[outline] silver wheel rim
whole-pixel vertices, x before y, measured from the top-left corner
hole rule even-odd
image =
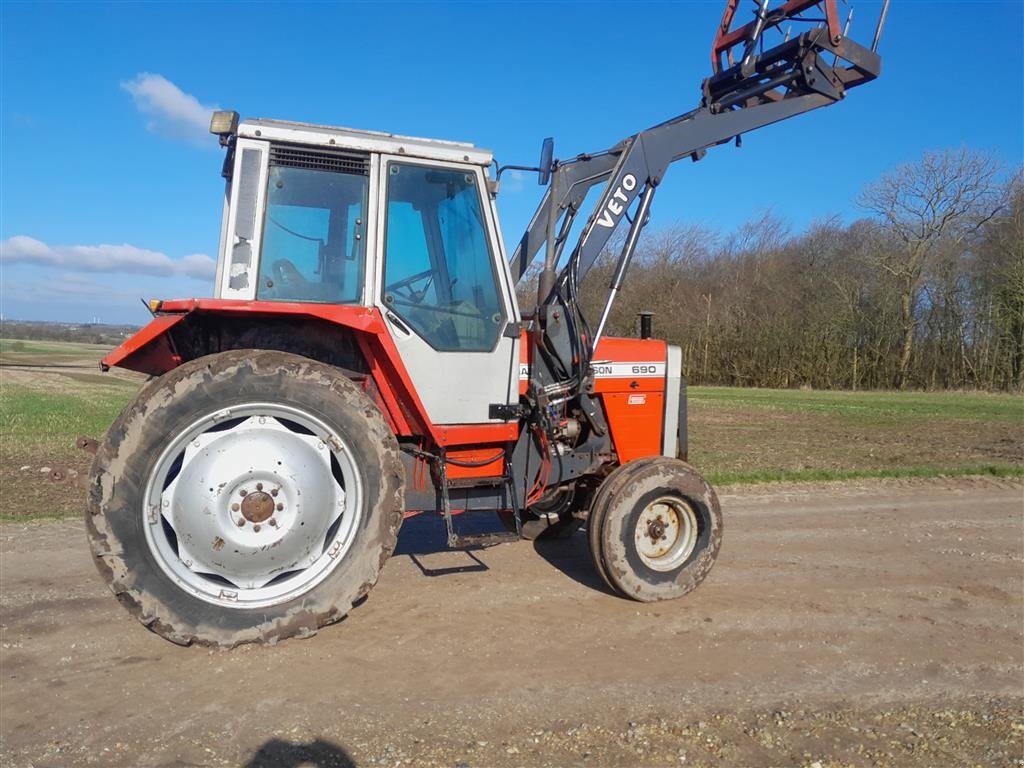
[[[143,515],[147,543],[160,569],[182,589],[209,603],[232,608],[258,608],[286,602],[304,594],[321,582],[346,558],[363,515],[363,492],[353,455],[339,433],[318,418],[302,410],[281,404],[250,403],[204,415],[174,437],[160,456],[147,482]]]
[[[667,496],[659,498],[647,505],[640,515],[635,528],[634,540],[636,549],[643,563],[651,569],[661,572],[674,570],[684,563],[691,555],[695,549],[699,533],[697,516],[691,505],[685,499]]]

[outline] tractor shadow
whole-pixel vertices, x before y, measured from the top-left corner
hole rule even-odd
[[[341,746],[322,739],[317,739],[308,743],[297,743],[276,739],[271,739],[263,744],[254,756],[245,764],[244,768],[319,768],[356,768],[356,763]]]
[[[394,556],[406,555],[425,577],[436,577],[457,574],[486,572],[491,569],[481,557],[486,549],[450,550],[447,545],[445,524],[439,516],[423,514],[406,519],[401,527]],[[513,546],[532,546],[536,553],[551,566],[579,584],[604,594],[614,596],[597,572],[592,561],[585,531],[578,531],[569,539],[559,539],[519,542]],[[478,534],[505,531],[497,515],[477,514],[458,515],[455,523],[462,534]],[[442,555],[445,561],[441,566],[431,564]]]
[[[451,550],[447,544],[445,523],[439,516],[425,513],[406,519],[400,530],[394,556],[406,555],[425,577],[434,577],[465,573],[487,572],[490,567],[475,554],[483,550]],[[456,525],[459,532],[465,534],[491,533],[504,530],[496,515],[468,514],[456,516]],[[446,560],[457,562],[453,565],[432,566],[429,562],[431,555],[446,554]]]
[[[590,554],[586,531],[578,530],[568,539],[543,539],[532,542],[535,552],[554,568],[578,583],[595,591],[611,596],[617,595],[606,585],[597,571]]]

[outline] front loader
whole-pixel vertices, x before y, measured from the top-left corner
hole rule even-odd
[[[613,339],[604,329],[668,167],[761,127],[840,101],[850,89],[878,76],[880,20],[870,49],[847,38],[834,0],[757,1],[752,22],[734,28],[738,0],[730,0],[712,47],[713,74],[704,80],[699,107],[625,139],[607,150],[555,161],[547,141],[537,171],[547,191],[513,254],[503,248],[495,204],[501,171],[488,151],[463,143],[215,113],[210,128],[225,149],[225,194],[214,298],[150,302],[154,320],[101,361],[153,376],[109,430],[96,455],[88,495],[87,529],[97,568],[122,603],[148,628],[175,642],[229,646],[309,634],[343,617],[375,584],[405,517],[426,512],[442,516],[451,548],[480,547],[514,539],[565,536],[585,524],[595,566],[612,590],[640,602],[680,597],[699,585],[715,562],[722,539],[722,517],[715,491],[687,461],[686,400],[680,348],[650,337]],[[601,315],[587,318],[579,302],[579,287],[624,220],[622,244]],[[507,531],[464,536],[461,514],[498,512]],[[537,277],[537,309],[521,314],[515,288],[528,274]],[[577,221],[592,190],[597,204]]]

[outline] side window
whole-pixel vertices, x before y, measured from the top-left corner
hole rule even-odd
[[[501,333],[505,318],[499,296],[493,260],[485,227],[476,173],[398,163],[388,165],[387,220],[385,237],[384,302],[437,350],[490,351]]]
[[[361,298],[365,257],[365,210],[368,187],[368,159],[362,167],[356,158],[342,158],[288,148],[272,147],[257,292],[258,299],[331,303],[358,303]]]

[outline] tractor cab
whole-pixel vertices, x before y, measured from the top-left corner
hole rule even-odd
[[[516,402],[519,384],[508,376],[519,361],[518,309],[486,174],[492,155],[469,144],[266,119],[238,121],[236,113],[218,113],[211,127],[229,149],[223,172],[227,179],[215,294],[218,299],[373,307],[379,310],[434,423],[487,423],[490,404]],[[472,382],[458,393],[438,384],[434,370],[452,369],[456,381]]]

